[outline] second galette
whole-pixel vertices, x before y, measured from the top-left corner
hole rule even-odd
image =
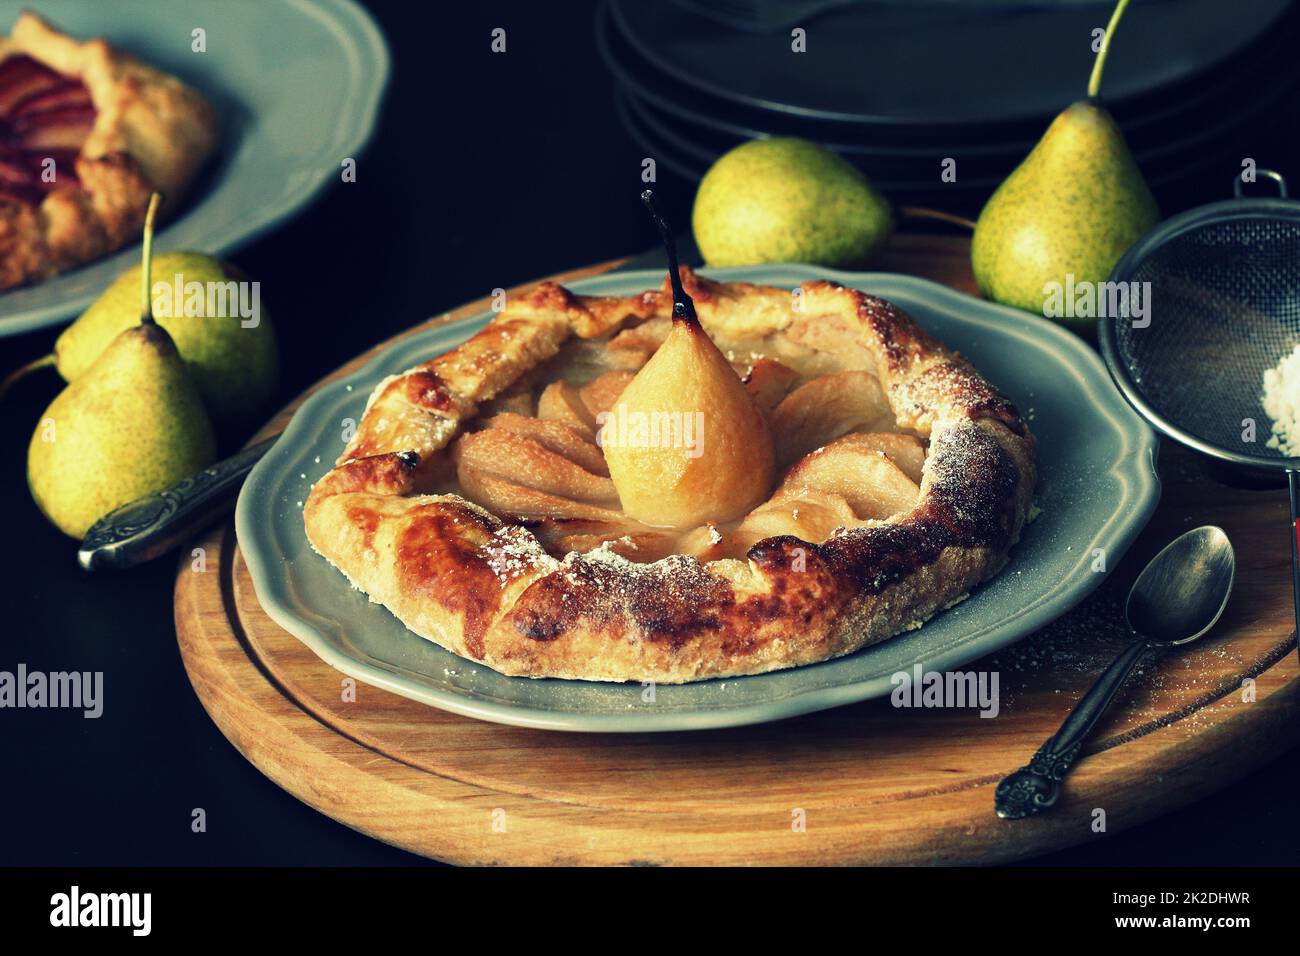
[[[100,39],[81,41],[63,34],[28,11],[19,16],[9,36],[0,38],[0,290],[34,282],[103,256],[139,238],[151,193],[164,194],[164,214],[175,207],[216,144],[217,126],[213,111],[200,95],[181,82]]]

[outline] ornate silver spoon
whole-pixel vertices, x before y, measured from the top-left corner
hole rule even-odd
[[[1059,798],[1061,781],[1077,756],[1085,740],[1137,663],[1150,652],[1194,641],[1210,630],[1222,615],[1232,589],[1235,572],[1235,553],[1225,533],[1216,526],[1203,526],[1182,534],[1155,556],[1138,577],[1129,594],[1125,609],[1126,623],[1138,639],[1120,654],[1073,709],[1058,731],[1034,755],[1029,764],[1002,780],[995,792],[996,815],[1004,819],[1020,819],[1051,807]]]

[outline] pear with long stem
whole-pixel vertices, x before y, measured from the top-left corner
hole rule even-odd
[[[1118,124],[1099,101],[1101,83],[1114,32],[1130,0],[1118,0],[1098,51],[1084,99],[1074,103],[1059,114],[1030,154],[991,196],[979,217],[972,242],[972,267],[981,292],[992,300],[1042,314],[1055,291],[1104,282],[1123,253],[1160,220],[1157,205],[1126,144]],[[1095,315],[1062,320],[1077,327],[1092,326]]]
[[[150,287],[153,224],[160,196],[153,195],[145,221],[139,322],[117,335],[92,365],[56,397],[39,421],[28,448],[28,484],[37,506],[56,526],[73,537],[82,537],[94,521],[121,505],[170,486],[210,465],[215,457],[215,436],[200,394],[168,332],[156,322],[151,308]]]
[[[155,319],[166,328],[182,355],[215,423],[231,436],[240,435],[261,418],[278,389],[278,352],[271,320],[261,302],[260,283],[250,282],[234,267],[208,254],[190,251],[169,251],[151,255],[152,273],[172,291],[170,306],[164,301]],[[138,318],[137,295],[142,278],[139,266],[124,271],[57,339],[52,353],[28,363],[0,381],[0,398],[13,385],[39,369],[53,366],[65,381],[71,382],[85,372],[120,332],[134,324]],[[192,289],[203,289],[202,308],[195,308]]]
[[[610,474],[626,514],[648,524],[682,529],[697,527],[709,521],[725,522],[745,514],[769,495],[774,479],[773,443],[766,422],[731,365],[709,338],[680,279],[673,235],[655,204],[653,193],[648,189],[641,195],[660,231],[667,251],[674,304],[672,326],[665,341],[622,392],[614,409],[602,424],[600,439]]]

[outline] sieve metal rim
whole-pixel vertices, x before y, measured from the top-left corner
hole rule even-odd
[[[1195,229],[1242,219],[1268,218],[1300,222],[1300,201],[1286,198],[1284,190],[1282,197],[1234,198],[1193,208],[1162,222],[1141,238],[1120,258],[1109,277],[1110,282],[1127,282],[1135,274],[1139,265],[1155,250]],[[1098,339],[1104,361],[1112,379],[1130,405],[1158,431],[1177,442],[1218,460],[1249,468],[1264,468],[1286,471],[1300,470],[1300,457],[1290,458],[1243,454],[1226,450],[1186,431],[1167,419],[1151,405],[1133,380],[1119,354],[1115,326],[1123,317],[1113,316],[1100,319],[1098,325]]]

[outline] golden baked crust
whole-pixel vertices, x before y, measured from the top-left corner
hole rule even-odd
[[[9,37],[0,37],[0,63],[23,55],[67,78],[80,80],[88,92],[95,111],[94,122],[74,158],[75,181],[48,191],[34,203],[0,196],[0,290],[40,280],[113,251],[139,236],[151,191],[160,191],[165,196],[164,211],[175,205],[216,144],[216,118],[206,101],[188,86],[98,39],[83,42],[64,35],[28,11],[17,19]]]
[[[504,519],[456,494],[427,494],[446,466],[447,448],[484,405],[554,356],[573,337],[592,340],[672,314],[669,286],[626,299],[583,297],[546,282],[510,304],[486,328],[456,349],[379,384],[339,464],[315,485],[304,508],[305,529],[313,546],[374,601],[384,604],[415,633],[508,675],[672,683],[764,672],[841,656],[920,624],[1001,569],[1027,518],[1036,477],[1033,439],[1013,405],[962,359],[921,330],[906,314],[884,300],[826,281],[806,282],[793,296],[790,290],[708,280],[683,267],[680,275],[707,332],[724,348],[756,345],[804,364],[862,362],[877,376],[900,431],[929,441],[916,504],[903,513],[837,530],[820,543],[783,535],[761,539],[741,557],[704,560],[678,553],[651,563],[633,564],[604,547],[556,556],[548,553],[526,521]]]

